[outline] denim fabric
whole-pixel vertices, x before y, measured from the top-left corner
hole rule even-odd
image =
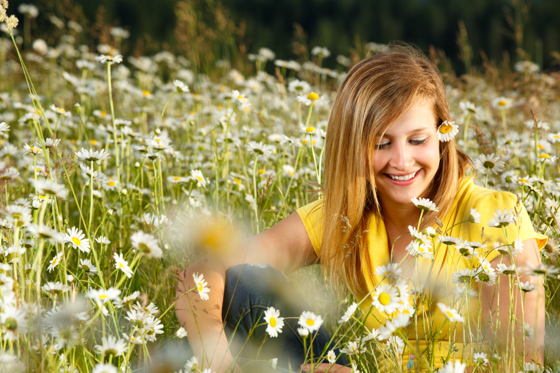
[[[241,356],[245,362],[251,360],[266,361],[273,358],[278,358],[278,366],[297,372],[306,359],[303,341],[298,332],[298,319],[301,313],[312,309],[298,293],[283,273],[267,265],[252,265],[244,264],[230,268],[226,273],[226,280],[222,315],[225,323],[225,331],[228,338],[232,342],[231,349],[234,356]],[[271,306],[279,310],[285,322],[282,332],[275,338],[270,338],[266,332],[266,324],[264,320],[264,311]],[[326,356],[326,352],[333,347],[329,343],[332,338],[322,325],[319,330],[313,334],[313,350],[314,356]],[[348,365],[347,359],[336,350],[338,358],[337,364]],[[307,338],[307,348],[309,349],[309,338]]]

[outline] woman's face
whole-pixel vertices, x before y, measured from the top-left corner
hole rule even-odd
[[[412,203],[411,199],[415,197],[424,197],[430,187],[439,166],[440,157],[435,114],[433,109],[434,105],[432,100],[417,101],[405,114],[389,127],[382,137],[377,137],[373,163],[375,183],[379,198],[385,208],[396,207]]]

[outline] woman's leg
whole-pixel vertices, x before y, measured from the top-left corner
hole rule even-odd
[[[302,312],[312,310],[294,288],[283,273],[267,265],[251,265],[245,264],[233,267],[227,271],[224,295],[223,314],[226,334],[232,343],[231,350],[234,356],[238,355],[245,358],[263,360],[278,358],[278,366],[289,367],[297,371],[306,358],[303,341],[298,332],[298,319]],[[285,318],[285,323],[282,331],[277,338],[270,338],[265,331],[267,326],[264,320],[264,313],[269,307],[273,307],[280,311],[280,316]],[[319,330],[308,337],[306,343],[309,350],[309,339],[313,335],[313,350],[314,356],[318,356],[332,348],[331,337],[323,326]],[[347,365],[347,360],[341,355],[336,363]]]

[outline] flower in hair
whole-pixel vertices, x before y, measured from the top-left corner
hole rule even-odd
[[[455,122],[446,120],[438,126],[438,134],[439,140],[443,142],[447,142],[453,139],[457,134],[459,130],[458,125],[455,124]]]

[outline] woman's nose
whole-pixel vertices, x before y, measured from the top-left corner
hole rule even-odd
[[[401,171],[406,171],[414,164],[414,160],[411,153],[410,149],[405,145],[397,145],[393,147],[393,151],[391,155],[390,165],[395,169]]]

